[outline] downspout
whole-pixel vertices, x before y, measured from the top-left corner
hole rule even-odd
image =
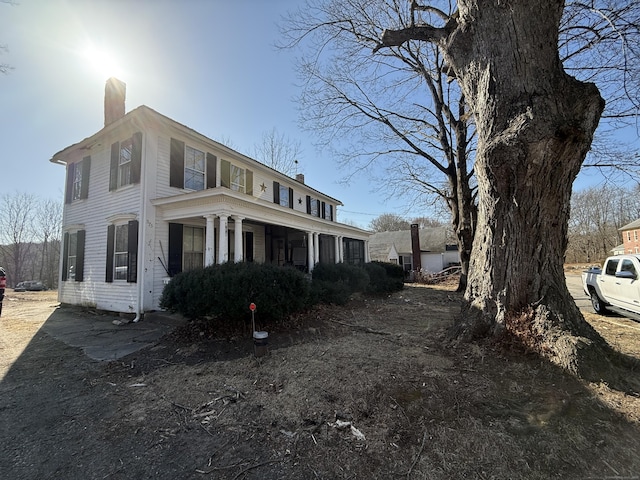
[[[143,135],[143,139],[141,147],[141,167],[140,176],[141,187],[140,206],[139,211],[140,211],[139,234],[138,249],[137,270],[136,315],[132,322],[136,323],[141,319],[143,307],[142,302],[144,283],[144,277],[145,245],[145,239],[147,208],[146,196],[147,192],[147,184],[145,176],[146,170],[146,162],[144,161],[146,152],[146,131]]]

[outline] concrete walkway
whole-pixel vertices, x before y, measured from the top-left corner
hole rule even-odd
[[[89,358],[99,361],[109,361],[116,360],[146,347],[156,344],[159,339],[172,331],[177,327],[186,323],[186,319],[179,316],[163,312],[146,313],[143,319],[136,323],[115,324],[113,320],[122,320],[115,316],[109,315],[93,315],[72,309],[58,308],[47,320],[42,327],[43,331],[54,338],[72,347],[80,348]]]

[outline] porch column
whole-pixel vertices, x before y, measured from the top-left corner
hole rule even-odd
[[[334,251],[335,263],[340,263],[339,244],[339,239],[340,237],[336,235],[335,237],[334,235]]]
[[[319,263],[320,259],[319,256],[319,233],[315,232],[313,234],[314,239],[313,243],[314,251],[314,264]]]
[[[308,264],[308,269],[309,273],[311,273],[313,269],[315,264],[314,259],[314,236],[313,232],[307,232],[307,242]]]
[[[209,215],[205,215],[206,220],[205,241],[205,266],[213,265],[215,261],[214,240],[214,225],[215,215],[211,214]]]
[[[338,238],[339,240],[338,244],[339,256],[339,261],[340,263],[344,263],[344,238],[343,236],[339,236]]]
[[[228,255],[228,234],[227,229],[228,215],[222,213],[219,217],[219,238],[218,265],[226,262],[229,260]]]
[[[365,263],[369,263],[371,262],[369,252],[369,242],[370,241],[366,240],[364,242],[364,249],[365,259]]]
[[[242,224],[244,217],[233,215],[234,225],[234,262],[238,263],[243,261],[243,245],[242,228]]]

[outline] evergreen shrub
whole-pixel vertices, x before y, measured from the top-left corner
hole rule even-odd
[[[353,265],[342,263],[318,264],[314,267],[312,274],[314,295],[323,303],[328,303],[340,305],[346,304],[352,294],[356,292],[365,292],[369,281],[369,275],[363,268]]]
[[[404,286],[404,270],[400,265],[384,262],[375,261],[364,265],[370,275],[370,283],[367,292],[377,294],[384,294],[402,290]]]
[[[309,306],[310,298],[310,284],[303,273],[295,269],[267,264],[249,263],[229,263],[214,265],[181,273],[173,277],[163,291],[160,304],[162,308],[178,312],[189,318],[208,316],[214,316],[221,320],[238,321],[250,318],[249,305],[253,302],[257,307],[256,314],[260,316],[260,321],[281,321],[293,313],[301,311]]]

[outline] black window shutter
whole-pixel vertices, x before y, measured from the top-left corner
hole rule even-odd
[[[62,270],[62,281],[66,281],[68,278],[68,259],[69,251],[68,253],[69,243],[69,233],[65,231],[63,239],[63,247]]]
[[[83,282],[84,259],[86,230],[78,230],[76,236],[76,263],[75,282]]]
[[[66,204],[70,204],[72,201],[73,183],[76,163],[71,163],[67,165],[67,179],[66,183],[65,202]]]
[[[307,214],[310,214],[311,212],[311,198],[308,194],[306,197],[306,210]]]
[[[107,248],[106,269],[105,282],[113,282],[113,273],[114,251],[115,229],[115,225],[109,225],[107,231]]]
[[[109,188],[109,192],[117,189],[119,158],[120,154],[119,149],[119,142],[114,142],[111,147],[110,171]]]
[[[185,143],[171,137],[170,148],[170,187],[184,188],[184,144]]]
[[[334,220],[333,209],[333,205],[330,205],[330,220],[332,221]]]
[[[137,279],[138,241],[138,228],[139,222],[136,220],[132,220],[128,222],[128,255],[127,278],[127,282],[132,283],[136,283]]]
[[[226,160],[221,160],[221,186],[226,188],[230,188],[230,162]]]
[[[325,202],[321,202],[321,218],[325,219]]]
[[[183,224],[169,223],[169,235],[168,260],[168,266],[169,276],[173,276],[182,271],[182,259],[183,237]]]
[[[80,198],[84,199],[88,198],[89,181],[91,161],[91,156],[83,157],[82,165],[81,186]]]
[[[279,204],[280,202],[280,190],[279,186],[280,186],[278,182],[274,181],[273,184],[274,198],[274,202],[275,204]]]
[[[253,195],[253,173],[252,171],[247,169],[246,172],[246,176],[245,191],[247,195]]]
[[[208,153],[206,155],[206,188],[216,188],[216,178],[217,158],[215,155]]]
[[[321,209],[321,203],[319,199],[316,200],[317,210],[317,216],[320,217],[321,215],[320,211],[321,213],[320,207]]]
[[[293,188],[289,188],[289,207],[293,209],[294,207],[294,195]]]
[[[142,149],[142,132],[135,132],[132,138],[132,144],[131,167],[131,183],[135,184],[140,182],[141,171]]]

